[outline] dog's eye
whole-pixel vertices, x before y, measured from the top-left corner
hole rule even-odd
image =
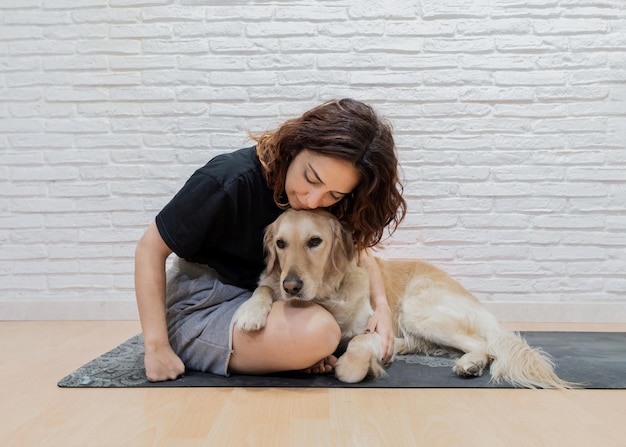
[[[286,243],[281,239],[278,239],[276,242],[276,244],[277,248],[282,249],[284,249],[286,247]]]
[[[311,248],[319,246],[322,243],[322,239],[318,237],[312,237],[308,242],[308,247]]]

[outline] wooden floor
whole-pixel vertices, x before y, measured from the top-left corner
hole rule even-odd
[[[565,391],[498,389],[218,389],[203,388],[137,389],[60,389],[55,385],[59,379],[140,331],[138,322],[0,322],[0,447],[37,447],[212,446],[473,446],[597,446],[601,447],[626,446],[626,391],[577,390]],[[507,325],[517,330],[593,330],[626,331],[626,325],[526,325]]]

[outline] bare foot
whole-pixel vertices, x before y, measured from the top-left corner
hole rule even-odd
[[[337,361],[337,357],[330,355],[308,368],[301,370],[301,372],[313,374],[321,374],[330,373],[333,369]]]

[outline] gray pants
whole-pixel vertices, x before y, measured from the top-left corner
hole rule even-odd
[[[166,294],[166,315],[170,344],[187,368],[227,376],[228,372],[228,365],[232,351],[232,336],[233,316],[238,307],[251,296],[252,292],[223,282],[215,270],[207,266],[191,263],[177,257],[167,273]]]

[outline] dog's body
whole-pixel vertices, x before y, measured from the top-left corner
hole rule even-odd
[[[331,214],[323,210],[305,211],[288,210],[266,229],[264,244],[268,254],[266,269],[252,297],[242,305],[235,315],[235,324],[239,329],[253,331],[264,327],[273,301],[278,299],[314,302],[324,306],[337,319],[348,348],[335,365],[335,373],[339,380],[352,383],[362,381],[368,374],[378,377],[385,373],[381,361],[381,340],[377,333],[365,334],[366,324],[373,312],[370,302],[369,277],[363,268],[358,266],[351,237]],[[377,258],[383,278],[388,301],[392,312],[396,337],[395,354],[421,353],[439,355],[445,353],[460,354],[453,371],[460,376],[480,376],[489,365],[493,382],[504,380],[515,386],[535,388],[570,388],[576,385],[562,380],[555,374],[551,361],[540,350],[532,348],[519,336],[500,327],[495,318],[467,291],[444,272],[423,261],[394,261]]]

